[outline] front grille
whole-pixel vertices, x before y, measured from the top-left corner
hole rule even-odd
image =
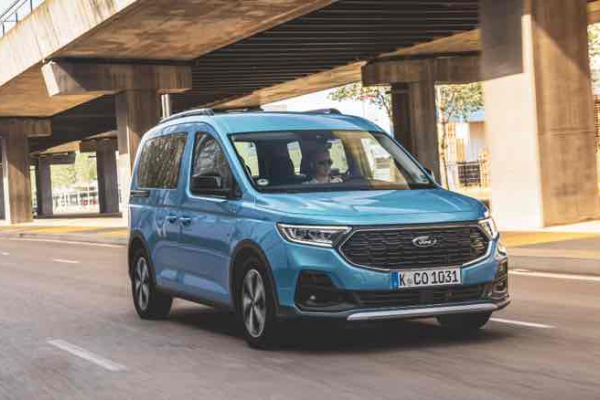
[[[361,291],[353,292],[357,302],[360,307],[370,308],[385,307],[397,307],[420,306],[444,304],[465,302],[478,300],[482,298],[484,293],[485,285],[474,285],[470,286],[462,286],[442,288],[418,289],[408,289],[392,291],[375,291],[371,292]]]
[[[459,266],[482,257],[487,251],[489,244],[489,239],[478,226],[458,226],[456,227],[447,227],[404,229],[370,230],[357,230],[341,247],[341,253],[352,263],[360,266],[384,269],[415,268],[424,268],[450,266]],[[427,248],[418,247],[412,242],[417,237],[427,237],[435,239],[436,244]]]

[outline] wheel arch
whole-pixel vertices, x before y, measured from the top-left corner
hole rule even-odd
[[[148,245],[143,235],[139,232],[131,232],[130,235],[128,246],[127,261],[128,259],[128,273],[130,278],[134,277],[133,276],[134,260],[137,250],[142,249],[146,254],[148,263],[152,271],[151,278],[156,285],[156,280],[154,267],[151,258]]]
[[[237,244],[232,254],[229,270],[229,287],[231,303],[236,311],[238,310],[238,302],[235,295],[237,290],[238,276],[241,270],[243,260],[250,255],[257,256],[262,261],[266,268],[269,280],[273,291],[273,295],[276,308],[275,312],[277,313],[279,309],[279,300],[276,282],[273,273],[272,268],[265,254],[258,244],[250,240],[244,240]]]

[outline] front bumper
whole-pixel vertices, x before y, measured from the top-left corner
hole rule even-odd
[[[293,244],[286,244],[287,268],[278,269],[274,271],[278,295],[278,316],[285,319],[296,318],[341,319],[352,321],[425,318],[449,314],[487,312],[497,311],[507,306],[510,302],[508,290],[507,256],[500,249],[496,240],[487,257],[474,264],[461,268],[462,285],[450,289],[456,289],[457,293],[452,293],[445,298],[436,293],[433,298],[431,292],[413,303],[396,302],[389,304],[377,304],[361,301],[360,295],[367,293],[375,296],[401,294],[402,290],[394,289],[391,272],[366,270],[349,264],[333,249],[325,249]],[[303,274],[308,272],[327,277],[330,281],[330,288],[335,296],[341,296],[344,301],[336,301],[314,306],[305,300],[311,296],[301,295],[301,281]],[[481,296],[462,297],[461,291],[480,286],[484,288]],[[440,288],[433,287],[429,289],[434,292]],[[316,298],[323,297],[316,293]]]

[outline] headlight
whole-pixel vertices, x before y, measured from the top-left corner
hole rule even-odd
[[[488,236],[488,237],[492,239],[496,239],[498,237],[499,233],[492,217],[482,220],[479,223],[484,230]]]
[[[500,254],[505,256],[508,255],[508,252],[506,247],[502,241],[503,240],[499,240],[497,244],[497,249]]]
[[[324,247],[333,247],[338,244],[341,239],[352,229],[348,227],[315,226],[288,225],[286,224],[278,224],[277,226],[280,232],[285,239],[291,242]]]

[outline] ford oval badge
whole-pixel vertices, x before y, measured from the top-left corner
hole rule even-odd
[[[428,236],[420,236],[413,239],[412,242],[414,246],[422,248],[426,248],[434,246],[439,242],[434,237]]]

